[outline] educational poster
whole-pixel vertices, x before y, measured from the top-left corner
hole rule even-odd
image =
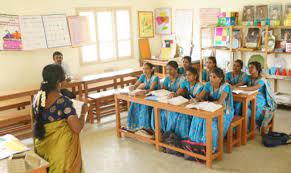
[[[89,33],[89,21],[87,17],[85,16],[69,16],[67,17],[69,29],[72,46],[79,46],[90,43],[91,42]]]
[[[70,46],[71,44],[71,42],[68,28],[66,16],[65,14],[57,14],[55,15],[48,15],[42,16],[47,42],[48,49],[49,48],[59,47]]]
[[[153,16],[153,12],[149,11],[139,11],[138,14],[139,30],[139,37],[142,38],[147,38],[154,37],[154,31]]]
[[[176,39],[177,43],[180,48],[179,51],[179,56],[190,56],[192,47],[193,33],[193,10],[176,10],[175,15],[175,31]]]
[[[217,17],[220,13],[220,8],[201,8],[200,11],[200,26],[204,26],[215,25],[217,24]]]
[[[0,15],[0,50],[21,50],[22,48],[22,42],[20,30],[19,21],[19,16],[13,15]]]
[[[215,31],[214,46],[225,47],[227,47],[229,42],[229,28],[217,27],[216,27]]]
[[[46,38],[45,35],[43,23],[41,16],[20,16],[19,18],[20,22],[20,26],[22,37],[23,46],[23,50],[31,50],[36,49],[47,48]]]
[[[159,9],[155,9],[155,20],[156,34],[162,35],[171,34],[172,21],[171,16],[171,8],[157,8]]]

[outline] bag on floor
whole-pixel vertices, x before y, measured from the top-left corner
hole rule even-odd
[[[262,140],[263,145],[267,147],[275,147],[281,145],[286,145],[291,144],[291,142],[289,142],[287,141],[291,139],[291,134],[289,135],[285,133],[274,132],[270,132],[267,134],[263,135]]]
[[[179,137],[174,133],[170,132],[165,132],[162,136],[162,142],[169,145],[179,148],[182,148],[181,141]],[[183,154],[173,150],[167,148],[163,148],[164,152],[167,153],[179,156],[183,156]]]

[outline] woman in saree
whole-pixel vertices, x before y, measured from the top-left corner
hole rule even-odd
[[[210,58],[209,56],[206,62],[207,66],[205,67],[208,69],[204,69],[202,72],[202,82],[208,82],[210,79],[210,74],[213,69],[217,67],[217,65],[216,58],[214,56],[210,56]]]
[[[168,75],[168,76],[164,78],[162,85],[161,83],[161,88],[172,92],[172,93],[169,97],[169,98],[174,96],[180,87],[181,83],[184,81],[184,77],[178,73],[178,65],[176,61],[170,61],[169,63],[168,61],[166,68]],[[162,132],[166,132],[167,123],[168,121],[168,117],[170,117],[173,112],[170,112],[162,109],[161,111],[160,109],[160,122],[161,130]],[[154,131],[155,128],[154,124],[154,111],[152,112],[151,121],[151,127]]]
[[[203,90],[203,85],[199,81],[199,74],[196,68],[190,67],[186,70],[186,80],[185,80],[181,83],[180,87],[177,91],[177,95],[185,96],[186,98],[193,99]],[[169,120],[167,124],[167,131],[171,131],[178,135],[181,139],[188,139],[189,135],[189,131],[191,123],[192,118],[193,117],[188,115],[174,112],[169,118]]]
[[[197,101],[202,101],[206,100],[211,101],[217,104],[220,104],[224,106],[223,125],[223,135],[226,136],[229,127],[232,120],[234,116],[232,91],[230,85],[224,81],[224,73],[222,69],[218,68],[214,68],[210,74],[210,81],[206,83],[202,91],[196,98]],[[194,145],[201,146],[206,146],[206,120],[202,118],[197,117],[193,117],[190,128],[189,137],[190,141],[187,141]],[[212,124],[212,145],[213,151],[216,151],[218,144],[218,125],[217,127],[218,121],[216,117]]]
[[[186,72],[192,65],[191,61],[191,57],[189,56],[184,56],[183,59],[183,67],[179,67],[178,72],[179,70],[179,74],[182,74],[180,75],[186,76]]]
[[[136,103],[131,103],[128,113],[128,119],[127,124],[128,130],[133,131],[145,129],[151,129],[150,125],[151,123],[151,115],[153,108],[149,106]],[[136,95],[144,95],[150,92],[151,91],[159,89],[159,78],[154,73],[154,66],[150,63],[145,63],[143,66],[143,73],[139,78],[135,85],[131,86],[130,89],[131,91],[137,89],[142,89],[142,91],[136,93]]]
[[[274,94],[271,88],[269,81],[265,79],[261,76],[262,68],[260,63],[255,61],[250,63],[249,64],[249,71],[250,75],[247,80],[245,84],[247,84],[247,87],[242,87],[238,88],[241,90],[248,91],[253,91],[258,90],[258,93],[256,97],[256,123],[259,127],[263,127],[267,126],[270,121],[271,120],[273,115],[272,112],[275,111],[277,105],[276,104]],[[251,105],[249,104],[248,116],[250,120],[251,112]]]
[[[226,82],[230,84],[232,87],[236,87],[244,85],[247,82],[248,78],[247,74],[243,72],[242,71],[243,65],[243,61],[241,60],[236,60],[233,65],[233,71],[231,72],[226,73]],[[239,102],[234,102],[235,114],[236,115],[241,115],[242,104]]]
[[[56,64],[51,64],[44,67],[42,74],[43,79],[40,90],[34,99],[33,105],[34,125],[33,123],[34,145],[36,153],[48,161],[50,165],[49,169],[49,173],[79,173],[84,172],[81,157],[81,150],[79,138],[79,134],[84,125],[84,117],[88,110],[87,104],[83,104],[80,119],[77,115],[73,103],[68,97],[61,95],[60,91],[62,88],[62,84],[65,80],[65,73],[61,66]]]

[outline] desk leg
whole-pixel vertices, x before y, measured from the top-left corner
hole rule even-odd
[[[120,107],[119,102],[120,102],[118,98],[115,96],[115,104],[116,118],[116,129],[117,137],[121,138],[119,137],[121,137],[121,131],[120,133],[121,128],[120,115]]]
[[[223,131],[223,109],[220,114],[219,116],[218,114],[218,152],[220,153],[218,157],[218,160],[222,160],[223,148],[223,138],[224,140]]]
[[[255,135],[256,117],[256,98],[254,98],[251,102],[252,106],[251,119],[251,134],[250,139],[254,139]]]
[[[82,95],[82,85],[80,84],[79,83],[78,88],[79,100],[82,100],[83,96]]]
[[[160,151],[160,148],[159,144],[161,140],[161,136],[160,123],[160,109],[156,108],[154,108],[154,112],[155,124],[155,142],[156,150]]]
[[[209,116],[206,120],[206,166],[209,168],[211,168],[212,164],[212,118],[209,118]]]
[[[242,131],[242,144],[245,145],[246,145],[247,141],[247,136],[248,124],[247,126],[248,122],[248,118],[247,115],[248,109],[248,105],[246,100],[245,99],[242,103],[242,116],[244,119],[243,118]]]

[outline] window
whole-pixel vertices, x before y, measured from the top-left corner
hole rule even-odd
[[[88,10],[78,9],[79,15],[82,16],[87,16],[89,20],[90,37],[92,41],[92,44],[85,46],[81,47],[81,58],[83,63],[101,62],[105,62],[127,58],[132,57],[132,43],[131,24],[131,20],[130,9],[124,8],[113,8],[101,9],[97,8]]]

